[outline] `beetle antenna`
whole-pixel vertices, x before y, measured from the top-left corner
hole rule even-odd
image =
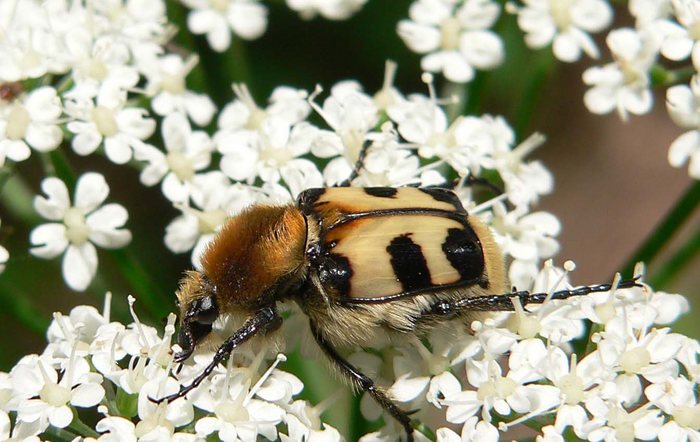
[[[344,180],[336,184],[336,187],[347,187],[351,186],[352,181],[358,177],[360,173],[364,166],[365,159],[369,149],[372,144],[372,140],[368,139],[364,141],[359,153],[358,158],[353,167],[351,174]]]
[[[196,388],[207,378],[216,367],[220,363],[237,347],[247,341],[258,333],[264,333],[270,330],[280,323],[281,318],[272,307],[264,307],[255,312],[255,315],[250,318],[232,335],[219,347],[209,365],[188,385],[182,388],[178,392],[159,399],[150,398],[148,399],[157,404],[164,402],[169,403],[179,398],[183,397]]]

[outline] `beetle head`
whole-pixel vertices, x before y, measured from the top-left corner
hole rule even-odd
[[[216,298],[215,287],[208,278],[198,271],[188,271],[182,279],[177,294],[178,302],[180,309],[180,330],[178,338],[178,343],[183,350],[175,355],[175,362],[181,362],[189,357],[198,343],[202,341],[212,330],[212,325],[219,315],[219,307]]]

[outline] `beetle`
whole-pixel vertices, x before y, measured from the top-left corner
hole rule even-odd
[[[484,223],[466,211],[456,194],[449,189],[410,187],[335,187],[307,189],[300,194],[295,205],[253,205],[227,221],[202,255],[202,271],[187,271],[176,294],[180,310],[179,352],[173,357],[176,362],[184,362],[211,331],[213,323],[221,315],[244,312],[248,316],[243,325],[220,345],[211,362],[187,387],[156,401],[171,401],[183,396],[195,388],[238,346],[256,335],[274,332],[283,323],[276,304],[288,300],[295,301],[307,316],[314,339],[339,372],[358,388],[368,393],[405,429],[408,442],[413,440],[411,418],[365,375],[338,352],[337,347],[366,345],[381,335],[403,336],[424,333],[445,320],[459,318],[468,323],[487,311],[513,311],[513,298],[518,297],[522,305],[610,290],[611,284],[594,285],[550,293],[508,292],[504,260],[492,234]],[[621,282],[619,288],[639,285],[634,280]]]

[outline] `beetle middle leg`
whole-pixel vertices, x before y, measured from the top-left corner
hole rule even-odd
[[[374,381],[364,374],[358,369],[342,357],[324,337],[312,321],[310,321],[311,331],[316,341],[326,355],[337,367],[341,372],[364,391],[371,395],[376,402],[403,426],[407,436],[406,442],[414,442],[413,431],[409,415],[395,404],[380,388],[375,385]]]

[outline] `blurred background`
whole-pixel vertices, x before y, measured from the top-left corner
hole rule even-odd
[[[504,115],[518,133],[519,142],[536,130],[547,136],[547,143],[530,157],[541,159],[555,176],[555,192],[543,199],[538,208],[554,213],[563,225],[558,263],[571,258],[578,265],[572,279],[575,284],[608,283],[616,271],[621,270],[692,183],[685,169],[674,169],[668,164],[667,151],[672,141],[683,132],[670,121],[664,104],[664,91],[658,90],[654,112],[622,122],[617,115],[595,116],[584,107],[581,74],[586,67],[610,61],[605,44],[599,41],[603,59],[567,65],[554,61],[549,48],[534,52],[525,47],[513,16],[503,13],[496,28],[504,37],[507,55],[503,67],[481,74],[465,90],[468,113]],[[39,154],[15,167],[26,187],[11,178],[2,190],[2,204],[8,203],[7,193],[27,192],[27,204],[10,210],[0,204],[0,241],[10,252],[10,260],[0,282],[0,368],[7,371],[22,355],[40,351],[45,345],[45,329],[54,311],[69,312],[74,305],[91,304],[101,309],[105,290],[113,292],[113,318],[130,322],[125,296],[144,290],[156,290],[161,301],[155,314],[148,314],[138,302],[135,308],[146,322],[159,326],[159,320],[175,308],[173,293],[182,272],[190,267],[189,254],[174,255],[163,245],[164,228],[178,213],[161,195],[158,187],[146,188],[139,183],[137,171],[115,166],[102,156],[78,157],[69,149],[63,150],[75,171],[100,170],[112,185],[109,201],[123,204],[129,211],[133,241],[126,249],[111,252],[100,249],[98,278],[84,294],[68,290],[61,278],[60,260],[46,261],[28,255],[30,228],[12,214],[21,211],[41,223],[31,206],[32,197],[38,192],[42,168]],[[213,75],[205,79],[193,73],[190,86],[209,94],[220,107],[232,98],[230,82],[246,82],[259,104],[263,104],[274,87],[283,84],[312,90],[317,83],[328,89],[339,80],[356,79],[371,93],[381,87],[386,58],[396,61],[399,66],[395,84],[404,93],[427,91],[420,79],[420,56],[409,51],[394,31],[397,23],[408,16],[409,0],[369,0],[363,9],[348,21],[303,20],[281,2],[269,2],[269,26],[262,38],[252,42],[237,41],[222,55],[212,53],[203,38],[180,33],[174,41],[199,53],[201,66]],[[694,252],[695,260],[660,289],[685,294],[694,305],[700,295],[700,254]],[[654,271],[700,231],[700,214],[696,213],[672,239],[666,242],[659,257],[648,265]],[[132,270],[147,275],[148,287],[134,287],[118,272],[116,264],[134,257],[139,264]],[[691,320],[696,315],[686,315],[676,329],[691,336],[700,336],[700,322]],[[177,2],[168,2],[170,17],[181,24],[187,11]],[[20,318],[34,318],[36,326],[28,326]]]

